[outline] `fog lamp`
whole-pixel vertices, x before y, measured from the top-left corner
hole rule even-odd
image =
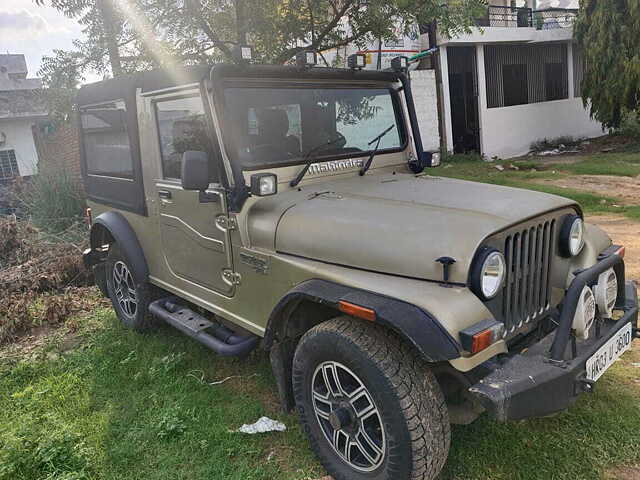
[[[602,316],[606,318],[611,318],[615,304],[616,304],[618,292],[618,284],[617,277],[613,269],[610,269],[599,275],[597,284],[594,289],[596,302],[599,311]]]
[[[270,173],[261,173],[259,174],[255,174],[251,176],[251,194],[259,197],[273,195],[277,193],[277,175]]]
[[[366,65],[366,56],[363,54],[353,54],[347,57],[347,64],[350,69],[363,69]]]
[[[593,292],[589,287],[585,286],[581,294],[577,305],[572,327],[577,337],[586,340],[589,338],[590,330],[594,323],[596,312],[596,301]]]

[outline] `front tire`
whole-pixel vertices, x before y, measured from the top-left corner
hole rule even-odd
[[[347,317],[339,317],[314,327],[304,335],[296,350],[293,366],[293,388],[300,420],[314,451],[328,472],[337,480],[432,480],[438,475],[446,460],[450,443],[450,427],[447,409],[443,395],[428,365],[414,349],[402,342],[396,334],[380,326]]]
[[[141,282],[135,279],[130,263],[117,244],[111,244],[105,264],[104,273],[106,280],[106,288],[117,316],[122,323],[128,328],[143,331],[151,329],[154,325],[153,317],[148,313],[148,307],[152,300],[152,286],[146,282]]]

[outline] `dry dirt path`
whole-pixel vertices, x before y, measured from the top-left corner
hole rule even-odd
[[[608,233],[616,244],[624,245],[626,248],[625,262],[627,279],[633,280],[640,285],[640,222],[634,221],[620,215],[588,215],[586,218],[587,222],[597,225]]]
[[[600,175],[573,175],[573,176],[557,179],[542,179],[535,182],[536,183],[583,191],[607,197],[612,197],[620,200],[621,203],[627,205],[640,205],[640,177],[631,177]]]

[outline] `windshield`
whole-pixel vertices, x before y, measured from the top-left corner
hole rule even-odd
[[[225,136],[228,149],[233,161],[239,162],[242,169],[255,169],[301,163],[307,153],[315,149],[314,154],[318,157],[341,157],[360,156],[372,149],[368,142],[391,124],[397,127],[380,141],[379,151],[400,149],[404,143],[404,128],[398,122],[397,103],[388,88],[313,88],[233,87],[225,89]]]

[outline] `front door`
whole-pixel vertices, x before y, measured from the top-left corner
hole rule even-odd
[[[165,262],[170,274],[169,283],[193,292],[193,287],[229,295],[233,293],[232,283],[228,278],[228,273],[232,271],[232,257],[230,249],[230,236],[224,222],[227,212],[226,197],[218,182],[216,157],[218,153],[211,135],[212,123],[207,121],[200,91],[174,96],[165,96],[153,100],[160,142],[162,177],[155,182],[155,191],[159,205],[158,214],[159,228]],[[181,187],[181,155],[188,150],[206,151],[210,157],[210,187],[207,192],[187,191]]]
[[[448,52],[449,82],[451,110],[453,145],[455,153],[480,152],[478,104],[478,91],[476,65],[476,53],[474,47],[449,47]]]

